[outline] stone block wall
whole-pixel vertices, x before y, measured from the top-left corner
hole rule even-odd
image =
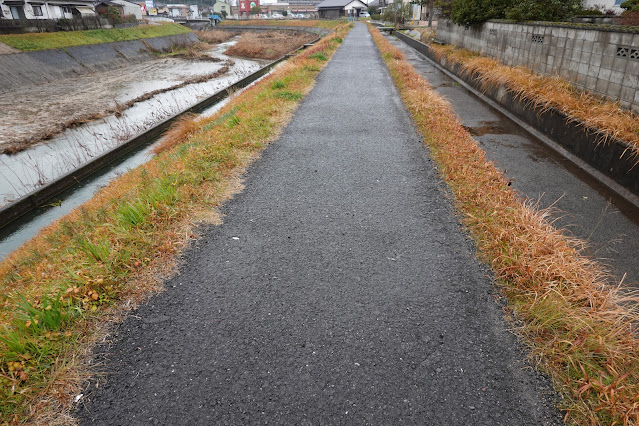
[[[511,23],[495,21],[487,22],[480,26],[466,28],[456,25],[449,21],[440,21],[437,32],[437,40],[462,47],[499,60],[505,64],[513,66],[526,66],[538,73],[549,75],[558,75],[573,83],[576,87],[590,91],[614,101],[619,101],[621,106],[639,113],[639,32],[564,26],[541,23]]]

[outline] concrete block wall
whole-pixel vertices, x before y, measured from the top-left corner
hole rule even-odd
[[[453,44],[495,58],[508,65],[529,67],[536,72],[548,75],[559,75],[578,87],[615,101],[619,101],[621,106],[639,113],[639,32],[627,32],[554,25],[539,23],[511,23],[492,21],[479,26],[467,28],[442,20],[438,24],[437,39],[446,43]]]

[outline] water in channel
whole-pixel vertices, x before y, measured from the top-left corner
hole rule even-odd
[[[135,104],[117,117],[113,115],[62,132],[47,142],[13,155],[0,155],[0,207],[32,191],[129,139],[149,129],[155,125],[209,97],[261,68],[268,61],[230,58],[222,53],[236,42],[236,38],[215,46],[209,54],[223,61],[213,64],[206,64],[208,73],[216,70],[211,65],[223,66],[226,60],[233,61],[229,71],[220,77],[201,83],[190,84],[184,87],[159,94],[147,100]],[[0,261],[46,226],[88,200],[101,188],[120,175],[148,161],[152,155],[152,144],[140,148],[118,164],[94,174],[79,185],[60,194],[57,203],[37,209],[0,229]],[[114,95],[116,102],[121,103],[145,93],[175,84],[160,78],[124,88],[126,98],[121,92]],[[201,116],[212,115],[227,102],[223,101],[202,112]],[[203,73],[196,67],[205,65],[191,62],[195,69],[190,71],[198,75]],[[175,71],[183,74],[186,70]]]

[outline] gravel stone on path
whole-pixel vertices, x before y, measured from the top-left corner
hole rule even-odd
[[[154,297],[120,325],[111,346],[103,349],[107,376],[97,389],[92,384],[77,411],[83,424],[294,424],[544,425],[562,423],[548,382],[531,370],[515,337],[508,332],[489,272],[475,259],[474,248],[461,229],[446,190],[406,112],[365,25],[359,22],[347,37],[278,141],[269,146],[247,173],[245,190],[225,205],[223,225],[203,227],[203,237],[187,250],[180,273],[165,283],[167,291]]]

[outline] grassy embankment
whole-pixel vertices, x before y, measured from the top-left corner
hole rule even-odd
[[[503,175],[485,158],[485,154],[468,132],[464,129],[448,101],[442,99],[405,59],[404,55],[384,39],[378,31],[371,27],[371,31],[403,99],[439,168],[440,174],[452,190],[457,208],[463,216],[463,221],[476,243],[479,256],[491,266],[508,301],[508,309],[522,324],[518,331],[530,349],[531,357],[547,373],[562,396],[561,408],[565,411],[567,421],[579,424],[639,424],[639,340],[635,337],[633,324],[639,320],[638,312],[627,309],[623,303],[629,301],[609,280],[603,267],[583,254],[584,242],[568,237],[553,227],[547,213],[519,201]]]
[[[171,23],[165,23],[158,25],[141,25],[136,27],[120,29],[106,29],[78,31],[43,33],[33,33],[9,35],[0,35],[0,42],[17,49],[24,51],[33,51],[51,49],[63,48],[75,46],[98,44],[111,42],[133,40],[181,34],[191,32],[191,30],[179,24]]]
[[[461,66],[464,73],[478,78],[483,88],[504,86],[525,102],[530,102],[540,110],[551,108],[558,110],[595,132],[599,132],[607,138],[616,138],[626,141],[631,145],[634,157],[639,157],[639,116],[622,108],[616,103],[605,100],[571,86],[569,82],[557,76],[551,77],[536,74],[528,68],[507,66],[494,59],[482,56],[469,50],[449,45],[440,45],[430,44],[429,48],[439,58],[445,57],[450,62]]]
[[[2,294],[0,317],[0,411],[3,421],[51,423],[54,415],[58,418],[82,387],[85,355],[100,334],[99,328],[124,307],[144,298],[148,293],[159,289],[158,274],[169,274],[177,256],[191,237],[198,221],[219,221],[214,209],[240,188],[238,176],[278,134],[291,117],[300,100],[313,86],[315,77],[333,54],[352,25],[344,23],[314,46],[298,54],[255,85],[242,92],[211,118],[183,120],[169,132],[159,153],[149,162],[126,174],[103,189],[90,201],[47,228],[0,264],[0,287]]]

